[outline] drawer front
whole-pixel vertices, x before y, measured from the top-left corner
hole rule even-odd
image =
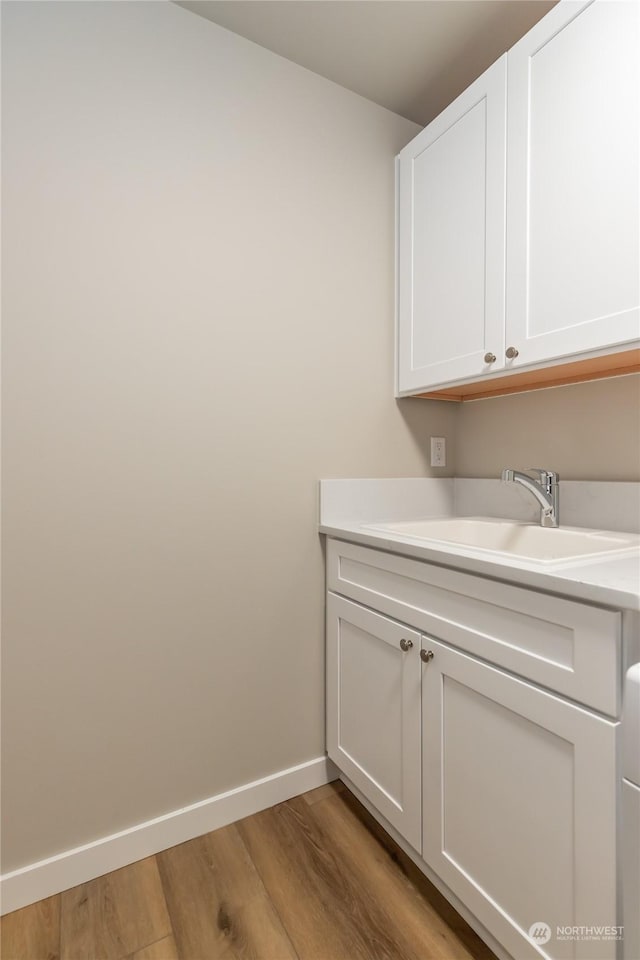
[[[545,687],[611,716],[618,717],[620,705],[620,686],[621,614],[594,606],[540,593],[337,540],[329,540],[327,551],[327,585],[329,589],[396,618],[436,639],[440,639]]]

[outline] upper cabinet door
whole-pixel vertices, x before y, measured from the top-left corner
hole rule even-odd
[[[640,124],[639,28],[640,6],[636,0],[595,0],[591,3],[564,1],[550,11],[508,54],[507,199],[507,282],[506,343],[519,352],[506,366],[510,368],[592,350],[600,350],[637,339],[640,334],[639,164]]]
[[[414,392],[422,387],[481,375],[504,365],[504,256],[506,97],[506,54],[477,80],[399,154],[398,239],[398,393]],[[496,361],[485,361],[485,354],[494,354]]]

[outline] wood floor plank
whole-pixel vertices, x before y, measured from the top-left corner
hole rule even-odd
[[[266,894],[255,898],[236,910],[230,933],[233,939],[234,956],[240,960],[298,960],[298,956],[271,900]]]
[[[427,956],[433,960],[495,960],[491,952],[421,873],[419,884],[409,877],[403,860],[412,862],[385,833],[386,843],[382,845],[376,834],[365,826],[364,809],[354,798],[335,796],[313,806],[310,813],[327,837],[331,839],[363,893],[375,903],[380,914],[380,921],[390,932],[403,958],[419,958]]]
[[[331,784],[224,828],[4,917],[0,925],[2,960],[336,960],[495,960],[493,954],[388,835],[345,787]]]
[[[129,960],[179,960],[177,949],[173,936],[170,936],[137,951],[130,956]]]
[[[0,955],[3,960],[58,960],[60,953],[60,895],[56,895],[4,916],[0,922]]]
[[[151,857],[74,888],[61,894],[61,960],[119,960],[150,944],[169,936],[172,931],[155,858]]]
[[[402,953],[395,939],[390,935],[386,918],[371,899],[331,840],[322,830],[312,816],[312,811],[330,799],[311,806],[299,797],[240,822],[238,828],[256,865],[301,960],[413,960],[417,953]]]
[[[340,779],[326,784],[325,784],[302,795],[307,804],[312,805],[346,789]]]
[[[389,859],[393,862],[423,899],[433,907],[437,914],[455,934],[474,960],[496,960],[495,955],[458,912],[422,872],[381,826],[378,822],[349,790],[345,790],[342,798],[343,802],[360,822],[374,838]]]
[[[296,954],[241,838],[235,826],[231,825],[159,854],[158,861],[179,955],[186,960],[201,958],[208,960],[296,960]]]

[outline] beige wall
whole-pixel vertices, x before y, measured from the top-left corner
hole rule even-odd
[[[456,421],[456,474],[465,477],[498,477],[504,465],[519,468],[531,466],[547,467],[560,473],[561,478],[575,480],[601,480],[640,481],[640,375],[623,377],[461,404]]]
[[[8,870],[323,754],[323,556],[315,526],[318,477],[424,475],[430,433],[450,435],[455,411],[447,404],[392,400],[393,230],[393,156],[415,133],[414,125],[170,3],[4,3],[4,396],[3,869]]]
[[[466,404],[393,399],[393,155],[417,130],[412,124],[169,3],[57,3],[3,4],[3,484],[4,597],[2,651],[3,870],[28,863],[319,755],[324,751],[322,551],[314,526],[318,477],[426,475],[429,435],[449,437],[449,475],[497,476],[503,466],[549,465],[568,478],[639,479],[638,377]]]

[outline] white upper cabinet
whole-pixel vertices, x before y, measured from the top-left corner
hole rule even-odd
[[[639,155],[640,77],[640,4],[635,0],[599,0],[589,3],[561,2],[510,51],[508,56],[507,345],[518,349],[515,366],[625,343],[640,337]]]
[[[504,55],[399,154],[399,309],[399,390],[411,390],[429,384],[476,376],[491,368],[484,355],[494,353],[499,364],[504,353],[504,254],[506,59]]]
[[[573,361],[628,347],[640,338],[640,156],[640,4],[635,0],[562,0],[525,37],[410,143],[399,156],[398,245],[398,394],[415,393],[454,383],[471,383],[560,360]]]

